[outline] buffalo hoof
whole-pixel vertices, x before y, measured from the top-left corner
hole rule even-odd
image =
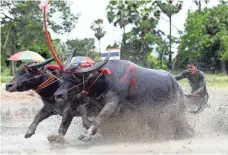
[[[87,122],[83,122],[83,126],[87,129],[89,129],[91,125],[91,122],[89,121]]]
[[[81,135],[77,138],[80,140],[85,142],[89,142],[91,139],[91,135],[89,134],[85,134],[87,133]]]
[[[51,135],[47,137],[48,141],[51,142],[64,143],[65,143],[65,141],[64,136],[60,135]]]
[[[35,132],[30,130],[30,131],[27,132],[24,137],[26,138],[30,138]]]

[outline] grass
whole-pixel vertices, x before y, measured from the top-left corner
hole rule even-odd
[[[228,88],[228,75],[220,74],[206,74],[206,81],[207,87],[215,87],[224,88]],[[14,76],[9,76],[3,75],[1,76],[0,77],[1,83],[6,83],[10,82],[10,81],[13,77]],[[181,86],[185,87],[189,87],[189,84],[187,79],[183,79],[183,80],[178,81],[181,85]]]
[[[12,76],[8,76],[2,75],[4,76],[0,76],[0,79],[1,83],[6,83],[10,82],[10,80],[14,77]]]
[[[215,87],[224,88],[228,88],[228,75],[220,74],[207,74],[205,75],[206,77],[206,81],[207,87]],[[182,85],[181,86],[185,87],[189,87],[189,84],[187,79],[184,79],[178,82]]]

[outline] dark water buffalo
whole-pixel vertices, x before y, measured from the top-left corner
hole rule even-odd
[[[65,103],[61,104],[57,104],[54,98],[54,92],[58,89],[61,82],[59,78],[61,77],[61,73],[57,71],[58,67],[51,65],[46,65],[54,59],[52,57],[44,62],[36,64],[30,64],[26,65],[20,69],[10,83],[6,84],[6,90],[9,92],[13,92],[17,91],[19,92],[26,91],[31,89],[36,91],[39,95],[44,104],[40,111],[36,115],[33,121],[29,127],[25,135],[25,138],[29,138],[34,134],[38,124],[45,119],[52,115],[57,115],[57,114],[62,116],[62,121],[60,127],[58,131],[59,135],[65,135],[70,124],[74,116],[82,116],[83,127],[89,128],[90,122],[87,117],[95,116],[96,110],[99,114],[99,112],[95,106],[89,107],[92,105],[86,104],[79,104],[82,103],[89,103],[89,101],[83,101],[87,98],[80,98],[74,101],[74,103],[70,102]]]
[[[174,78],[170,73],[163,70],[157,70],[140,67],[131,62],[123,60],[110,60],[108,57],[101,62],[95,64],[94,66],[87,68],[80,67],[80,64],[68,67],[63,74],[63,81],[58,89],[55,93],[55,97],[57,101],[61,102],[69,100],[75,95],[87,92],[87,96],[96,102],[104,103],[105,104],[102,110],[92,123],[91,127],[87,131],[86,133],[79,136],[79,140],[87,141],[91,140],[91,135],[94,135],[99,127],[114,113],[117,107],[124,105],[126,105],[125,108],[132,107],[130,108],[141,109],[149,107],[159,107],[160,109],[170,107],[167,112],[172,115],[171,123],[175,126],[177,131],[181,129],[181,125],[177,125],[185,121],[184,117],[185,111],[184,98],[182,89]],[[98,96],[103,96],[101,100],[97,101]],[[110,75],[104,73],[110,71],[112,71]],[[145,120],[149,122],[151,120]]]

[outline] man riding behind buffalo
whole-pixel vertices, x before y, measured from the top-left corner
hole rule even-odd
[[[199,100],[197,100],[198,104],[198,107],[194,109],[193,113],[197,113],[201,111],[206,107],[209,107],[209,105],[207,104],[209,96],[206,87],[206,81],[204,73],[200,70],[198,70],[196,65],[194,62],[190,62],[187,66],[187,70],[182,72],[182,73],[176,76],[175,75],[176,80],[180,80],[186,78],[187,78],[192,89],[191,94],[187,95],[190,96],[199,96]]]

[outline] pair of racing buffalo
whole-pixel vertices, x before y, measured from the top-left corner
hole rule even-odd
[[[170,114],[170,122],[175,128],[176,133],[185,132],[186,124],[188,127],[185,117],[186,107],[184,103],[184,95],[182,89],[173,76],[169,72],[162,70],[149,69],[137,65],[129,61],[123,60],[109,60],[109,57],[102,61],[88,67],[82,67],[80,63],[70,64],[73,54],[72,54],[65,63],[64,71],[59,71],[57,66],[48,64],[55,59],[51,58],[41,63],[31,63],[24,66],[20,69],[10,83],[6,84],[6,90],[10,92],[20,91],[34,90],[39,94],[44,104],[40,110],[36,115],[27,132],[25,138],[31,137],[35,132],[37,125],[43,120],[52,115],[62,115],[62,120],[58,132],[58,136],[64,136],[68,129],[74,116],[81,116],[83,125],[87,130],[87,132],[80,135],[78,139],[85,141],[91,141],[91,136],[95,134],[105,121],[108,121],[109,117],[114,115],[114,113],[121,113],[121,110],[117,111],[117,109],[129,109],[130,108],[134,111],[142,111],[142,115],[144,114],[143,110],[151,108],[169,109],[163,114],[159,114],[160,116]],[[142,120],[149,124],[153,123],[152,119]],[[94,117],[94,121],[90,121],[88,117]]]

